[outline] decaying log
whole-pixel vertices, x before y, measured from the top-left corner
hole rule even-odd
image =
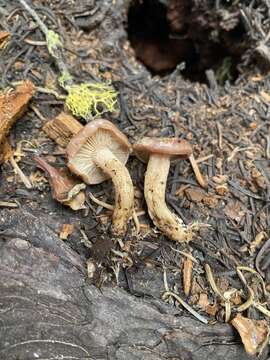
[[[0,218],[0,283],[1,305],[0,346],[0,359],[25,360],[38,358],[47,359],[73,358],[87,360],[93,359],[130,360],[140,359],[149,360],[181,359],[196,360],[245,360],[249,359],[238,336],[231,326],[226,324],[205,325],[188,316],[180,316],[179,310],[156,299],[137,298],[119,288],[106,287],[99,289],[87,283],[83,269],[84,260],[76,254],[57,238],[46,224],[41,214],[34,216],[18,209],[10,211],[3,211]]]

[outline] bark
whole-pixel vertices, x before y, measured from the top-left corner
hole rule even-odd
[[[43,221],[42,217],[37,217],[21,210],[1,211],[0,232],[0,283],[1,305],[0,346],[0,358],[12,360],[73,358],[80,359],[142,359],[149,360],[178,359],[199,360],[248,359],[238,337],[232,327],[224,324],[204,325],[189,316],[179,316],[178,310],[157,299],[135,297],[119,288],[106,287],[99,289],[89,284],[84,275],[84,261],[64,244]]]

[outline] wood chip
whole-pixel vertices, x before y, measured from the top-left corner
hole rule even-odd
[[[191,286],[192,272],[193,266],[193,262],[191,259],[187,258],[184,260],[183,277],[184,292],[187,297],[190,293]]]
[[[260,353],[267,344],[267,340],[269,332],[269,329],[266,320],[252,320],[242,316],[243,315],[239,314],[230,322],[236,329],[240,335],[246,351],[248,354],[253,355]]]
[[[225,206],[224,210],[224,214],[225,212],[226,216],[235,221],[240,222],[240,221],[245,214],[243,210],[242,209],[242,204],[238,201],[231,201]]]
[[[199,188],[189,188],[185,190],[185,193],[187,197],[190,201],[192,201],[196,203],[202,202],[202,201],[206,195],[205,191]]]
[[[10,33],[6,31],[0,31],[0,49],[6,48],[5,47],[10,38]]]
[[[31,81],[26,80],[17,86],[15,90],[11,89],[7,90],[0,94],[0,148],[6,139],[6,137],[15,121],[21,117],[25,111],[30,100],[34,94],[35,88]]]
[[[61,231],[59,237],[60,235],[60,239],[65,240],[69,237],[68,236],[72,234],[74,230],[74,225],[72,224],[63,224]]]
[[[43,127],[43,131],[53,140],[59,145],[63,147],[66,147],[73,135],[77,134],[84,126],[72,116],[62,111],[58,116],[53,119],[48,121]]]

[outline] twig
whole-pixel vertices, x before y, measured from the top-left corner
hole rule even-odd
[[[101,206],[109,210],[114,210],[114,206],[105,202],[102,201],[98,199],[90,192],[89,191],[89,196],[92,201]],[[140,223],[137,215],[135,211],[135,209],[132,213],[132,218],[134,222],[137,234],[140,232]]]
[[[169,288],[167,280],[167,274],[165,266],[163,269],[163,279],[165,291],[162,296],[162,299],[165,300],[165,298],[171,296],[174,298],[188,311],[200,321],[206,324],[208,324],[208,320],[197,312],[191,307],[183,300],[182,300],[180,296],[170,291]]]
[[[15,160],[14,160],[13,156],[10,156],[9,160],[11,164],[14,169],[15,173],[19,176],[22,182],[23,182],[27,189],[32,189],[32,185],[29,179],[28,178],[19,167]]]
[[[65,84],[62,84],[65,90],[67,85],[71,86],[73,84],[73,80],[69,72],[64,60],[64,48],[62,43],[58,34],[47,28],[47,27],[37,14],[37,12],[28,5],[25,0],[18,0],[21,4],[34,19],[37,23],[41,30],[44,34],[46,38],[47,47],[50,54],[54,59],[62,75],[64,74],[67,80]]]
[[[264,295],[267,296],[267,292],[266,288],[265,283],[261,275],[255,270],[246,266],[238,266],[237,269],[241,271],[245,271],[249,272],[253,274],[258,278],[262,285]]]
[[[65,100],[66,98],[66,96],[65,95],[61,95],[57,93],[58,92],[52,89],[41,87],[36,87],[36,91],[40,92],[41,93],[49,94],[54,95],[56,99],[61,100]]]
[[[41,121],[44,122],[48,121],[46,120],[48,119],[44,117],[36,106],[32,105],[30,105],[30,107]]]
[[[0,201],[0,207],[16,208],[18,207],[18,204],[14,202]]]
[[[98,199],[90,192],[88,193],[91,200],[97,204],[109,210],[114,210],[114,206],[103,201]]]
[[[218,141],[219,147],[222,151],[223,146],[222,137],[222,127],[220,123],[218,121],[217,123],[218,137]]]
[[[197,180],[200,185],[204,188],[206,188],[207,187],[207,183],[204,178],[200,171],[200,170],[196,161],[193,154],[191,154],[189,158],[190,162],[192,167]]]
[[[210,284],[214,292],[218,295],[219,295],[222,300],[226,301],[225,297],[224,296],[221,292],[219,288],[217,286],[213,276],[212,271],[209,265],[207,264],[205,264],[205,269],[208,281]]]
[[[265,315],[265,316],[270,317],[270,311],[257,301],[255,301],[255,297],[254,292],[248,284],[244,276],[239,268],[242,268],[243,270],[247,270],[247,268],[245,267],[239,267],[235,270],[237,270],[238,276],[239,276],[241,280],[247,288],[249,292],[250,295],[248,300],[243,304],[239,306],[237,310],[240,312],[245,310],[251,306],[255,307],[256,309]],[[255,274],[256,272],[250,271]],[[247,271],[253,270],[249,268],[248,268],[250,270]]]
[[[140,232],[141,225],[140,224],[137,214],[135,210],[133,210],[132,214],[132,218],[134,222],[136,230],[136,233],[139,234]]]
[[[175,247],[170,246],[170,247],[173,251],[177,252],[193,261],[194,262],[198,264],[200,263],[192,256],[192,255],[182,251],[174,248]]]
[[[189,295],[191,287],[192,276],[193,264],[192,260],[188,258],[186,258],[184,262],[183,273],[183,277],[184,293],[187,297]]]
[[[49,30],[48,29],[44,23],[41,20],[36,12],[23,0],[18,0],[29,13],[34,19],[38,24],[38,25],[44,34],[46,36]]]
[[[254,302],[253,305],[254,307],[266,316],[270,318],[270,311],[261,304],[256,302]]]
[[[235,292],[237,290],[233,289],[229,290],[225,292],[222,294],[220,290],[217,286],[213,276],[212,271],[209,265],[207,264],[206,263],[205,268],[207,278],[213,290],[217,295],[221,297],[221,298],[224,302],[225,303],[220,305],[223,305],[225,308],[225,318],[224,320],[226,323],[229,322],[231,315],[231,306],[230,299],[231,297]]]
[[[174,298],[188,311],[195,317],[200,321],[205,324],[208,324],[209,322],[208,320],[197,312],[191,307],[183,300],[182,300],[180,296],[170,291],[166,291],[162,296],[163,300],[164,299],[169,296],[173,297]]]
[[[232,161],[235,156],[238,152],[244,152],[242,151],[253,150],[257,148],[254,146],[249,146],[247,147],[242,147],[244,148],[237,147],[233,150],[231,154],[227,159],[228,162]]]

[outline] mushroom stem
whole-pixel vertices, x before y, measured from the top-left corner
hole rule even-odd
[[[133,209],[134,193],[133,185],[131,178],[127,169],[108,148],[97,149],[96,155],[94,158],[94,162],[108,175],[110,176],[114,185],[115,191],[115,205],[113,213],[112,221],[113,227],[113,233],[117,235],[124,235],[126,232],[129,219],[131,217]]]
[[[174,240],[180,242],[187,241],[189,233],[181,218],[178,217],[169,210],[165,201],[165,196],[166,184],[170,166],[170,157],[168,156],[157,154],[151,154],[148,163],[147,170],[145,176],[145,180],[144,193],[148,208],[149,215],[154,223],[165,235]]]

